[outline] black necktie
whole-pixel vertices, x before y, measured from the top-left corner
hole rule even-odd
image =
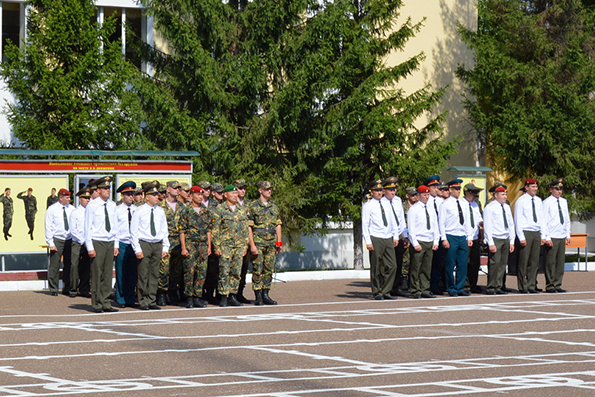
[[[562,224],[564,224],[564,219],[560,204],[559,199],[558,197],[557,202],[559,214],[560,220],[561,225]]]
[[[394,207],[392,201],[392,199],[390,202],[393,214],[394,214],[394,217],[396,221],[398,227],[400,224],[398,218],[394,209]]]
[[[154,208],[151,209],[150,224],[150,231],[152,236],[156,236],[156,231],[154,219]]]
[[[438,216],[438,211],[435,197],[433,200],[434,207],[436,214],[437,218]]]
[[[508,229],[509,227],[507,220],[507,217],[503,203],[501,203],[503,216],[504,223],[505,229]]]
[[[387,226],[388,224],[384,209],[382,205],[380,200],[379,199],[380,209],[381,207],[382,218],[384,226]]]
[[[464,218],[461,206],[460,207],[460,202],[456,199],[455,198],[458,207],[459,219],[461,225],[465,224],[464,223]]]
[[[469,206],[470,211],[470,215],[471,227],[474,228],[475,226],[474,221],[473,210],[470,204]]]
[[[426,218],[426,224],[427,230],[430,230],[431,225],[430,224],[430,218],[427,209],[427,205],[424,206]]]
[[[110,232],[111,228],[111,226],[108,212],[107,208],[107,204],[108,203],[104,204],[105,222],[105,228],[107,232]]]
[[[65,209],[67,208],[65,207],[63,207],[63,211],[64,227],[67,232],[69,230],[69,226],[68,219]]]
[[[131,209],[132,208],[128,207],[128,215],[129,231],[130,229],[132,217],[131,213]]]
[[[535,206],[534,199],[534,197],[532,197],[532,205],[533,219],[536,224],[537,222],[537,218]]]

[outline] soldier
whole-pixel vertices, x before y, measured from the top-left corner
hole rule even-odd
[[[159,281],[157,295],[157,305],[162,306],[166,306],[166,292],[168,296],[170,304],[178,304],[181,297],[178,296],[178,286],[183,288],[183,276],[181,250],[178,229],[176,225],[176,215],[183,206],[177,199],[182,186],[176,181],[168,181],[166,188],[166,198],[158,204],[165,212],[168,227],[169,255],[165,256],[161,261],[159,275]]]
[[[29,229],[28,233],[30,236],[31,241],[34,239],[33,234],[34,230],[35,216],[37,212],[37,202],[36,197],[32,195],[33,189],[28,187],[28,190],[21,192],[17,194],[17,198],[23,200],[25,208],[25,216],[27,224]]]
[[[112,290],[112,280],[114,257],[118,256],[119,250],[116,238],[117,219],[116,214],[116,204],[110,199],[111,193],[111,183],[112,177],[106,176],[93,182],[96,187],[98,197],[90,202],[85,212],[85,242],[91,262],[92,305],[95,313],[108,312],[115,312],[119,311],[111,306],[110,297]]]
[[[282,224],[278,207],[274,202],[270,200],[272,191],[271,183],[267,181],[262,181],[257,184],[260,196],[259,199],[252,202],[249,208],[249,242],[251,254],[256,257],[253,261],[252,284],[256,299],[255,305],[275,305],[278,303],[270,298],[269,294],[277,256],[282,251]]]
[[[567,200],[561,196],[564,186],[562,179],[558,179],[549,184],[549,188],[551,195],[543,201],[545,219],[544,223],[547,229],[546,250],[546,266],[545,270],[546,282],[546,292],[551,293],[562,293],[567,291],[561,288],[564,273],[565,253],[565,245],[569,245],[571,236],[570,219]]]
[[[397,181],[397,177],[389,177],[383,181],[384,196],[381,200],[388,202],[391,209],[390,213],[392,214],[399,230],[399,243],[395,249],[396,265],[397,263],[396,275],[392,289],[392,293],[395,297],[400,294],[399,290],[401,286],[403,278],[402,271],[404,253],[408,248],[409,243],[407,233],[407,229],[404,214],[402,200],[396,195]]]
[[[133,198],[134,204],[136,207],[141,206],[144,204],[143,195],[142,189],[140,187],[135,190]]]
[[[469,183],[464,186],[464,198],[468,203],[470,212],[469,216],[471,227],[473,230],[473,244],[469,248],[468,257],[467,278],[465,286],[465,290],[474,293],[482,293],[481,288],[477,284],[480,267],[481,245],[483,238],[483,228],[482,209],[478,199],[479,194],[483,189],[475,186],[474,184]]]
[[[166,185],[160,185],[159,189],[158,190],[158,198],[160,203],[165,200],[165,198],[167,194],[167,189]]]
[[[240,277],[240,281],[237,296],[237,300],[242,303],[248,304],[252,304],[252,301],[246,298],[243,294],[245,288],[246,282],[246,278],[251,259],[251,254],[247,248],[247,252],[244,256],[242,260],[242,267]],[[244,179],[236,179],[233,184],[238,190],[238,205],[242,206],[247,208],[249,213],[250,201],[245,199],[246,193],[246,189],[247,185]]]
[[[178,218],[177,226],[180,233],[181,253],[183,258],[184,278],[184,294],[187,299],[186,308],[201,307],[206,307],[206,305],[202,300],[203,288],[207,270],[208,255],[210,255],[212,218],[207,208],[201,205],[203,200],[202,189],[198,186],[194,186],[189,190],[190,204],[180,211]]]
[[[456,179],[447,183],[450,190],[450,197],[444,201],[440,207],[438,219],[442,240],[442,244],[446,251],[445,260],[446,282],[446,287],[450,296],[469,296],[470,292],[464,291],[464,286],[467,273],[468,249],[472,244],[472,234],[473,230],[470,226],[470,213],[468,201],[459,198],[461,191],[462,179]]]
[[[134,213],[138,207],[133,205],[133,197],[136,190],[136,183],[132,181],[127,181],[120,186],[116,191],[121,196],[121,204],[116,207],[117,227],[117,231],[116,235],[119,245],[119,252],[115,262],[116,280],[115,287],[116,297],[116,302],[119,307],[134,307],[136,299],[135,293],[137,278],[137,260],[132,246],[131,229],[131,224]]]
[[[145,197],[145,204],[137,209],[132,219],[131,228],[132,243],[134,251],[138,260],[138,298],[141,310],[161,310],[156,303],[156,297],[160,275],[160,261],[167,256],[170,248],[168,238],[169,233],[167,220],[162,207],[158,205],[159,199],[159,181],[144,182],[142,186]]]
[[[409,209],[418,202],[418,196],[417,189],[413,187],[408,187],[405,189],[406,193],[406,199],[403,203],[403,211],[406,220]],[[410,260],[410,249],[406,249],[403,255],[403,282],[400,288],[402,290],[409,291],[409,282]]]
[[[507,266],[509,253],[514,252],[515,233],[513,219],[510,207],[507,203],[507,190],[505,186],[499,185],[493,187],[494,199],[486,207],[484,211],[484,225],[485,241],[489,248],[488,261],[488,272],[487,295],[502,294],[508,294],[503,288],[503,280],[505,280],[506,264]]]
[[[370,255],[370,275],[373,298],[376,300],[392,299],[398,299],[390,295],[394,282],[396,267],[395,248],[399,242],[399,229],[395,221],[394,216],[389,216],[392,212],[386,201],[382,202],[383,192],[382,180],[375,180],[370,184],[369,188],[372,198],[362,206],[362,223],[363,237]]]
[[[0,201],[3,205],[3,231],[5,240],[8,240],[8,237],[13,237],[10,233],[10,229],[12,225],[12,220],[14,212],[13,201],[14,200],[10,197],[11,193],[11,189],[7,187],[2,195],[0,195]]]
[[[430,285],[431,283],[431,292],[435,295],[443,295],[446,288],[446,278],[444,268],[444,259],[446,251],[442,244],[441,240],[437,251],[433,253],[431,276]],[[441,192],[442,184],[438,175],[433,175],[425,179],[423,184],[429,188],[430,192],[430,196],[427,204],[429,208],[434,210],[437,219],[439,215],[439,209],[444,201]]]
[[[219,305],[219,295],[217,291],[217,287],[219,276],[219,258],[215,254],[211,242],[210,253],[208,257],[207,273],[204,285],[203,297],[211,304],[215,305]],[[203,200],[202,205],[206,208],[211,211],[211,219],[213,219],[212,211],[214,211],[219,204],[217,200],[210,198],[212,186],[208,181],[204,180],[198,183],[198,186],[202,188]]]
[[[514,207],[514,218],[516,229],[516,233],[520,242],[520,246],[518,254],[517,277],[518,289],[520,293],[539,293],[536,288],[536,279],[539,266],[539,260],[541,247],[548,238],[545,223],[542,201],[536,194],[538,189],[538,182],[532,178],[525,181],[525,194],[518,198]]]
[[[59,194],[59,201],[48,208],[45,217],[45,238],[50,250],[50,258],[48,272],[48,284],[51,296],[57,296],[59,283],[60,263],[63,256],[63,295],[69,295],[70,289],[70,277],[71,255],[72,236],[70,231],[69,218],[74,208],[70,203],[70,192],[66,189],[60,189]]]
[[[424,185],[420,185],[417,190],[419,198],[419,202],[411,207],[407,214],[407,221],[409,233],[409,240],[411,245],[410,252],[410,278],[411,292],[414,299],[425,298],[435,298],[435,296],[430,290],[430,280],[433,254],[438,248],[440,237],[437,218],[435,213],[431,208],[428,210],[428,202],[430,195],[430,189]]]
[[[216,200],[218,204],[220,204],[224,201],[224,197],[223,195],[224,191],[224,187],[222,184],[218,183],[214,183],[211,187],[211,191],[214,199]]]
[[[233,185],[227,185],[224,190],[225,198],[225,202],[217,207],[213,213],[213,224],[212,237],[214,252],[219,258],[219,276],[218,291],[221,297],[219,306],[224,307],[229,305],[234,306],[242,306],[243,304],[236,299],[239,283],[242,264],[242,258],[246,253],[248,245],[249,239],[247,211],[242,207],[237,204],[237,188]]]
[[[181,204],[186,205],[186,204],[191,202],[189,195],[190,186],[187,182],[184,182],[180,183],[180,189],[178,197],[178,200]]]
[[[47,197],[46,204],[46,209],[48,208],[55,203],[58,202],[58,198],[56,194],[56,188],[53,188],[52,187],[50,196]]]
[[[90,202],[91,194],[90,188],[86,187],[75,194],[79,197],[79,206],[72,211],[69,220],[69,224],[71,228],[72,239],[71,256],[70,283],[70,297],[75,297],[79,295],[87,298],[91,297],[90,292],[90,261],[84,240],[84,225],[86,208]]]

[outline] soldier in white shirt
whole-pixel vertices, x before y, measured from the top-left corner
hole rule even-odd
[[[433,253],[430,287],[431,291],[434,295],[442,295],[446,284],[444,268],[444,259],[446,251],[440,241],[438,250]],[[429,188],[430,192],[430,196],[427,204],[429,208],[434,211],[437,218],[439,213],[439,207],[444,201],[441,195],[440,187],[441,187],[440,177],[437,175],[432,175],[425,180],[423,184]]]
[[[401,286],[403,279],[403,259],[404,253],[408,248],[409,243],[408,239],[407,230],[402,201],[396,194],[396,190],[398,186],[397,179],[396,177],[389,177],[383,181],[384,196],[381,200],[385,201],[389,205],[391,209],[390,213],[393,217],[399,230],[399,243],[395,249],[396,265],[397,265],[394,283],[391,291],[393,296],[399,295],[399,287]]]
[[[422,185],[417,188],[418,196],[418,202],[410,208],[407,214],[407,221],[409,233],[410,251],[410,267],[409,271],[410,283],[410,290],[414,299],[425,298],[435,298],[435,296],[430,290],[430,280],[433,254],[438,248],[440,236],[437,218],[435,212],[432,208],[428,208],[428,202],[430,195],[430,190],[426,185]]]
[[[168,238],[168,226],[164,210],[159,205],[159,181],[143,182],[143,191],[145,195],[145,204],[137,208],[132,220],[131,228],[132,245],[138,261],[138,290],[140,310],[159,310],[160,308],[156,303],[156,297],[158,288],[160,261],[168,255],[170,246]]]
[[[114,263],[114,258],[119,252],[119,245],[116,235],[117,220],[116,215],[116,204],[110,199],[111,193],[111,183],[112,177],[108,176],[96,180],[93,185],[97,187],[98,197],[91,201],[87,207],[85,215],[85,242],[91,262],[92,309],[97,313],[104,312],[115,312],[119,311],[111,306],[110,296],[112,291],[112,278]]]
[[[547,231],[545,228],[542,201],[536,194],[538,189],[538,182],[533,179],[527,179],[525,183],[525,189],[526,193],[516,200],[514,207],[514,217],[516,232],[520,242],[520,247],[518,252],[517,279],[518,289],[520,293],[539,293],[536,288],[536,279],[539,266],[539,259],[541,247],[547,239]]]
[[[115,191],[121,195],[121,204],[117,206],[116,210],[117,226],[117,239],[119,243],[119,253],[115,260],[115,270],[116,274],[115,291],[116,293],[115,298],[116,302],[119,307],[135,307],[136,297],[135,293],[137,278],[137,259],[133,250],[130,230],[133,215],[137,208],[133,203],[136,189],[136,183],[132,181],[126,181]]]
[[[90,261],[84,241],[84,225],[86,208],[90,201],[91,195],[91,191],[87,186],[75,194],[79,197],[79,206],[71,212],[69,222],[71,229],[72,238],[71,259],[70,284],[70,297],[75,297],[79,295],[87,298],[91,297],[90,292]]]
[[[51,296],[58,296],[60,261],[63,256],[63,295],[69,295],[70,291],[70,277],[71,255],[72,236],[70,230],[69,219],[71,212],[75,209],[70,204],[70,193],[67,189],[61,188],[58,193],[58,201],[50,206],[47,210],[45,218],[45,236],[50,252],[50,258],[48,272],[48,284]]]
[[[507,191],[506,186],[498,185],[493,188],[494,196],[494,200],[487,205],[484,211],[484,225],[485,241],[489,248],[488,265],[488,274],[487,295],[502,294],[508,293],[503,290],[503,282],[508,261],[509,254],[514,251],[515,232],[513,219],[510,207],[507,203]]]
[[[546,292],[551,293],[561,293],[567,291],[561,288],[564,273],[565,255],[565,247],[570,244],[571,238],[570,218],[567,200],[561,196],[564,186],[562,178],[549,184],[549,188],[551,195],[543,201],[543,205],[545,218],[545,225],[547,230],[546,247],[546,266],[545,270],[546,282]]]
[[[468,249],[472,244],[473,230],[470,225],[469,210],[469,205],[467,201],[459,198],[461,191],[462,179],[456,179],[447,183],[450,191],[450,197],[444,201],[440,207],[438,218],[443,247],[447,250],[445,259],[446,287],[450,296],[469,296],[470,292],[464,291],[464,286],[467,273]]]
[[[470,213],[469,215],[471,227],[473,228],[473,244],[469,248],[468,261],[467,278],[465,286],[465,290],[474,293],[480,293],[482,292],[481,288],[477,286],[478,278],[480,267],[481,247],[483,236],[483,226],[482,209],[480,204],[478,201],[479,194],[483,189],[478,187],[470,183],[464,186],[464,199],[469,203]]]
[[[370,255],[370,274],[373,297],[377,300],[392,299],[397,299],[390,295],[394,281],[396,270],[396,261],[394,248],[399,244],[399,231],[390,208],[386,202],[381,201],[383,194],[382,180],[376,180],[370,184],[371,199],[362,206],[362,225],[363,237]]]

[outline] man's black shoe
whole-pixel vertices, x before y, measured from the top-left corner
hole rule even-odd
[[[93,309],[94,312],[97,313],[103,313],[103,309],[101,308],[97,309]]]
[[[226,296],[222,296],[220,300],[219,306],[222,307],[227,307],[228,305],[228,297]]]
[[[149,307],[147,306],[140,306],[140,310],[149,310]]]
[[[376,300],[384,300],[384,297],[382,295],[378,295],[373,298]]]
[[[432,298],[436,298],[436,296],[430,292],[425,292],[423,293],[422,294],[422,298],[427,298],[425,299],[430,298],[430,299]]]
[[[431,291],[434,295],[441,296],[445,295],[444,294],[444,292],[439,290],[438,291],[434,290],[435,291]]]
[[[192,297],[188,297],[187,300],[186,308],[194,308],[195,304],[194,306],[194,301]]]
[[[263,303],[266,305],[277,305],[277,302],[270,298],[268,289],[263,289],[262,291]]]
[[[125,308],[126,306],[126,304],[124,303],[117,303],[117,306],[120,308]]]
[[[528,291],[524,290],[519,290],[518,292],[521,294],[528,294]]]
[[[449,294],[448,292],[449,296],[453,297],[457,297],[459,294],[456,292],[449,292]]]
[[[422,296],[421,293],[417,293],[411,296],[413,297],[411,298],[416,299],[421,299]]]
[[[461,296],[465,296],[466,297],[471,296],[471,293],[467,291],[462,291],[464,292],[461,292],[457,295]]]
[[[506,295],[509,293],[501,289],[500,289],[496,291],[496,294],[501,295]]]
[[[202,308],[206,307],[206,303],[199,298],[198,297],[194,297],[193,300],[194,307]]]
[[[557,293],[557,290],[555,289],[546,289],[546,293]]]
[[[157,306],[159,305],[154,304],[152,305],[150,305],[149,308],[151,310],[161,310],[161,307]]]
[[[390,295],[385,295],[384,298],[386,300],[395,300],[398,298],[395,296],[393,296],[389,294]]]
[[[156,305],[161,306],[166,306],[166,298],[164,293],[162,292],[158,292],[156,300]]]
[[[568,291],[566,290],[561,288],[557,288],[556,291],[559,293],[564,293]]]
[[[243,303],[239,302],[234,294],[230,294],[228,298],[228,305],[237,307],[239,306],[243,306]]]
[[[537,294],[540,292],[537,290],[533,290],[532,289],[528,290],[529,293],[533,294]]]
[[[496,291],[492,290],[487,290],[487,295],[495,295],[496,293]]]
[[[104,308],[103,311],[106,312],[111,313],[120,311],[118,309],[111,307],[107,308]]]
[[[52,296],[58,296],[58,293],[54,291],[49,294]]]
[[[478,286],[471,288],[470,292],[479,294],[483,292],[482,288]]]

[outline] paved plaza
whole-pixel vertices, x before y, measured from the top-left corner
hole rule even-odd
[[[456,396],[595,396],[595,272],[572,272],[565,275],[564,294],[496,295],[414,300],[402,297],[394,301],[373,301],[366,280],[293,281],[276,284],[270,295],[281,305],[260,307],[188,309],[169,306],[159,311],[143,311],[126,308],[117,313],[92,314],[89,300],[84,298],[52,297],[42,291],[0,292],[0,396],[102,395],[113,396]],[[515,277],[509,277],[507,285],[516,285]],[[485,286],[485,275],[479,282]]]

